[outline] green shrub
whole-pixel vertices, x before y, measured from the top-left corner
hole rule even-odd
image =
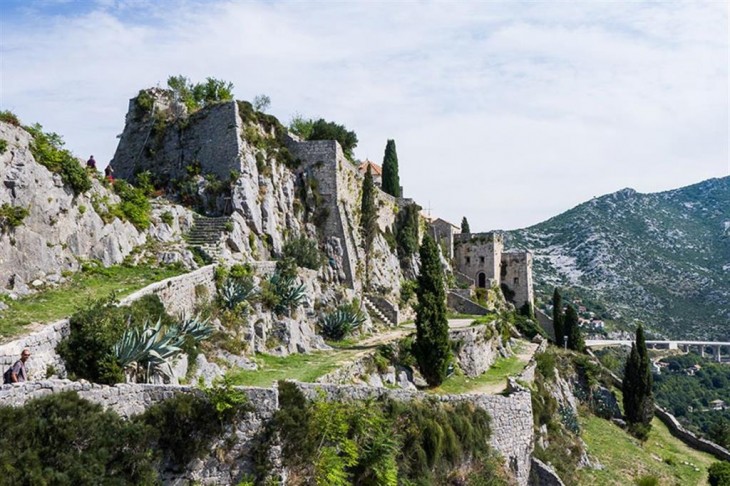
[[[730,486],[730,462],[726,461],[722,461],[720,462],[716,462],[711,465],[708,470],[708,481],[711,486]]]
[[[7,203],[3,203],[0,207],[0,232],[18,227],[22,225],[24,218],[28,216],[29,212],[26,208],[19,206],[13,206]]]
[[[163,223],[167,224],[168,226],[172,226],[173,222],[174,222],[174,218],[171,212],[170,211],[166,211],[162,213],[160,217]]]
[[[83,193],[91,189],[91,180],[86,170],[68,150],[62,148],[64,143],[61,137],[55,133],[45,133],[39,123],[25,128],[32,136],[33,140],[30,146],[31,152],[36,161],[55,173],[59,173],[64,184],[70,186],[76,195]]]
[[[8,143],[7,141],[3,139],[4,140],[0,140],[0,155],[4,154],[5,153],[7,149]]]
[[[154,105],[154,99],[150,93],[146,90],[140,90],[135,100],[135,105],[137,119],[147,114],[151,113]]]
[[[317,270],[320,268],[323,262],[323,256],[318,247],[317,242],[303,235],[288,241],[284,244],[282,251],[284,257],[293,259],[296,262],[297,266]]]
[[[143,423],[124,420],[112,411],[105,411],[101,406],[82,399],[74,392],[62,392],[31,400],[22,407],[0,407],[0,466],[3,484],[113,484],[117,485],[160,484],[154,466],[154,455],[149,447],[149,439],[153,434],[152,429]]]
[[[643,475],[635,480],[635,484],[638,486],[656,486],[660,485],[658,477],[651,475]]]
[[[143,326],[145,322],[161,319],[162,325],[170,325],[175,321],[165,313],[164,307],[156,295],[147,295],[127,307],[116,307],[114,296],[92,302],[72,315],[69,322],[70,334],[58,346],[57,351],[64,360],[68,371],[72,377],[85,379],[98,383],[113,384],[125,381],[123,370],[113,355],[113,348],[121,339],[128,326]]]
[[[352,152],[357,145],[358,139],[354,131],[349,131],[342,125],[337,124],[333,122],[328,122],[323,119],[318,119],[312,123],[307,140],[334,140],[338,141],[342,148],[344,154],[348,159],[352,159],[353,154]]]
[[[490,419],[487,413],[466,402],[455,404],[424,400],[408,402],[382,401],[363,401],[329,402],[323,399],[308,402],[293,383],[279,382],[279,411],[275,414],[269,437],[281,437],[283,462],[294,476],[319,484],[374,484],[383,485],[414,484],[422,485],[451,484],[455,474],[474,475],[494,482],[487,484],[505,484],[498,479],[493,453],[489,447]],[[258,468],[263,476],[268,468],[260,453]]]
[[[17,127],[22,126],[18,118],[15,114],[8,110],[0,110],[0,121],[13,125]]]
[[[139,229],[144,229],[148,228],[150,224],[151,206],[149,201],[143,190],[135,187],[123,180],[117,180],[114,184],[114,191],[120,197],[121,201],[116,207],[118,215],[122,218],[130,222]]]
[[[543,352],[535,355],[536,363],[536,368],[539,373],[544,377],[549,380],[553,380],[555,377],[555,356],[551,353],[547,352]]]

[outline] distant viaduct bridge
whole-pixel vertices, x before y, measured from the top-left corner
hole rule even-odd
[[[708,351],[714,357],[717,362],[722,362],[722,350],[725,348],[726,357],[730,358],[730,342],[696,341],[686,341],[682,340],[674,341],[666,341],[646,340],[647,348],[654,349],[678,349],[687,352],[693,349],[697,349],[703,358]],[[586,346],[591,347],[614,346],[625,346],[630,347],[633,342],[632,340],[586,340]]]

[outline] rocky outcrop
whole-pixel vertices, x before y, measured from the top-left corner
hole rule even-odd
[[[21,128],[0,121],[0,140],[7,141],[7,148],[0,156],[0,205],[5,204],[26,209],[29,213],[18,227],[0,230],[0,292],[10,292],[21,296],[35,289],[64,282],[66,272],[78,271],[82,260],[97,260],[106,266],[120,263],[148,240],[169,243],[178,240],[189,224],[189,212],[181,207],[167,204],[156,207],[152,216],[153,225],[146,231],[140,231],[128,222],[115,218],[106,223],[95,209],[117,203],[120,199],[96,178],[92,178],[92,188],[86,193],[75,195],[69,187],[64,185],[59,175],[52,172],[35,160],[30,149],[32,136]],[[178,261],[190,265],[192,261],[183,248],[163,250],[169,255],[159,257],[164,261]],[[164,223],[162,213],[169,213],[171,218],[165,217],[171,224]]]
[[[508,351],[503,347],[500,335],[496,330],[494,322],[488,324],[459,329],[451,329],[448,336],[453,343],[455,359],[462,371],[469,377],[476,377],[487,371],[500,355],[507,355]]]

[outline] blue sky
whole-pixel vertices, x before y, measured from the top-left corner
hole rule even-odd
[[[675,188],[712,177],[728,176],[728,8],[726,2],[459,2],[377,3],[97,0],[3,1],[0,5],[0,108],[13,110],[26,123],[38,122],[65,137],[69,148],[84,159],[93,153],[102,164],[112,158],[130,98],[142,88],[164,84],[169,75],[183,74],[198,82],[209,76],[232,81],[237,99],[250,99],[263,92],[272,98],[271,112],[286,123],[296,114],[334,120],[357,132],[360,142],[354,155],[380,162],[387,138],[396,139],[405,194],[457,224],[466,215],[474,230],[509,229],[534,224],[595,196],[630,187],[645,193]]]

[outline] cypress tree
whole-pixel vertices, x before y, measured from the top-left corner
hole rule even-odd
[[[365,255],[365,288],[369,289],[370,252],[371,254],[372,244],[377,233],[377,209],[374,196],[375,187],[370,167],[368,168],[363,181],[362,191],[360,229]]]
[[[421,372],[430,386],[439,386],[446,377],[447,371],[452,359],[448,334],[448,322],[446,316],[446,300],[443,271],[436,243],[429,235],[425,235],[420,250],[420,258],[421,262],[417,293],[418,302],[416,310],[416,340],[414,344],[414,352]]]
[[[643,437],[648,431],[653,415],[653,396],[652,389],[653,381],[648,354],[646,347],[643,326],[638,326],[636,333],[636,341],[632,345],[631,352],[626,363],[623,382],[623,400],[626,419],[629,424],[643,426],[643,430],[637,429]]]
[[[585,344],[578,322],[578,316],[573,306],[569,304],[565,313],[563,326],[565,334],[568,336],[568,340],[567,347],[573,350],[582,352],[585,348]]]
[[[565,331],[563,323],[563,309],[562,298],[557,287],[556,289],[555,287],[553,297],[553,323],[555,335],[555,342],[557,346],[562,347],[564,346],[564,339]]]
[[[382,182],[381,186],[382,190],[391,195],[399,198],[401,195],[396,148],[394,140],[388,140],[386,145],[382,168]]]
[[[469,224],[466,217],[463,217],[461,224],[461,233],[464,234],[468,234],[470,233],[470,229]]]

